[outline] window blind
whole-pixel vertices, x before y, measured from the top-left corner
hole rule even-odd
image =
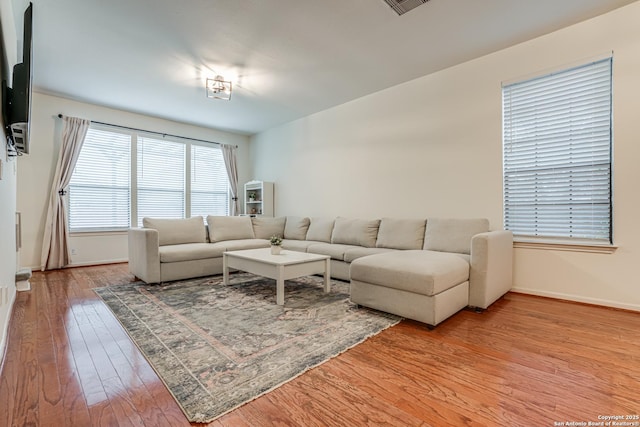
[[[196,145],[191,145],[191,216],[202,216],[206,219],[206,215],[211,215],[224,216],[229,214],[229,187],[227,174],[221,149],[216,147],[212,147]]]
[[[611,242],[612,215],[611,194],[611,120],[611,78],[612,58],[503,87],[504,189],[504,225],[518,236],[541,237],[559,239],[583,239],[588,241]]]
[[[221,149],[217,146],[157,139],[131,132],[120,132],[91,126],[88,132],[68,189],[68,218],[69,228],[71,232],[124,230],[131,226],[142,226],[142,217],[183,218],[187,215],[229,215],[229,184]]]
[[[130,222],[130,149],[131,139],[130,135],[90,128],[84,142],[68,188],[68,223],[70,232],[115,230],[128,229]]]
[[[185,218],[185,161],[186,149],[185,144],[176,142],[151,138],[142,136],[137,137],[137,225],[142,226],[142,217],[169,218]]]

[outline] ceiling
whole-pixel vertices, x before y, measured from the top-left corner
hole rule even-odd
[[[382,0],[33,0],[34,6],[34,53],[33,84],[37,91],[86,102],[202,126],[247,134],[253,134],[295,119],[504,48],[623,6],[637,0],[432,0],[400,17]],[[231,101],[207,99],[205,95],[204,80],[217,74],[233,79],[234,89]],[[13,0],[14,15],[20,16],[26,5],[26,0]]]

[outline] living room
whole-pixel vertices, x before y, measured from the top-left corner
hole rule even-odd
[[[503,157],[502,88],[504,84],[591,62],[610,55],[613,59],[613,155],[612,244],[605,247],[536,244],[516,241],[513,251],[513,292],[639,312],[640,295],[635,263],[640,257],[640,230],[637,219],[638,201],[636,187],[640,172],[635,163],[640,154],[638,143],[637,96],[640,92],[640,2],[636,1],[598,16],[498,50],[255,133],[208,128],[36,91],[32,94],[31,153],[3,163],[0,185],[0,228],[3,238],[0,254],[1,285],[15,298],[15,265],[39,270],[50,188],[61,143],[62,125],[59,114],[237,146],[238,181],[242,184],[254,179],[276,183],[275,215],[369,218],[398,217],[488,217],[492,229],[504,229],[503,200]],[[74,253],[70,267],[127,262],[127,232],[72,234],[69,241]],[[17,54],[18,31],[8,29],[5,17],[11,2],[2,1],[5,77]],[[0,304],[0,348],[5,349],[11,304]],[[21,248],[18,256],[15,249],[15,212],[21,212]]]

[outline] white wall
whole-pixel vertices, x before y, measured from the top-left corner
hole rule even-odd
[[[86,118],[91,120],[217,142],[238,145],[239,178],[241,183],[250,179],[248,144],[250,139],[246,136],[169,121],[65,99],[35,92],[33,96],[31,132],[31,154],[20,159],[20,169],[18,175],[18,191],[17,202],[18,210],[22,212],[23,228],[23,246],[20,257],[21,265],[40,269],[42,241],[52,178],[55,170],[61,139],[62,121],[56,116],[60,113],[65,115]],[[70,247],[76,250],[77,254],[72,257],[72,265],[84,265],[127,260],[127,238],[126,233],[80,234],[71,235]]]
[[[0,136],[2,140],[0,144],[0,161],[1,165],[0,186],[0,367],[5,348],[8,324],[16,292],[15,280],[16,268],[16,244],[15,223],[16,201],[16,177],[17,163],[16,159],[7,157],[4,128],[0,127]]]
[[[0,226],[0,366],[1,366],[5,347],[9,320],[16,292],[15,280],[16,266],[16,237],[15,230],[17,158],[8,158],[5,144],[6,138],[3,124],[0,128]],[[9,0],[1,0],[0,5],[0,12],[2,31],[0,39],[0,58],[2,69],[0,80],[8,78],[11,70],[17,61],[17,39],[11,4]],[[4,106],[0,102],[0,118],[2,115]]]
[[[493,228],[502,228],[502,178],[501,83],[584,61],[614,50],[614,239],[619,248],[613,255],[532,249],[515,249],[514,282],[516,290],[537,294],[640,310],[640,279],[636,267],[640,257],[639,184],[640,134],[640,1],[613,12],[542,37],[362,98],[267,131],[252,137],[251,153],[255,177],[276,183],[276,210],[281,215],[381,217],[385,216],[410,217],[445,216],[489,218]]]

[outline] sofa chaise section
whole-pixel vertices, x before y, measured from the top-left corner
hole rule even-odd
[[[469,263],[464,258],[452,253],[418,250],[406,250],[368,256],[353,261],[351,268],[351,301],[360,305],[399,315],[434,326],[467,306],[469,297]]]
[[[426,222],[422,250],[411,249],[397,252],[368,256],[351,262],[351,300],[355,303],[423,322],[433,327],[466,306],[486,308],[511,288],[512,266],[512,234],[507,231],[490,231],[487,219],[451,219],[429,218]],[[389,233],[389,237],[397,233]]]

